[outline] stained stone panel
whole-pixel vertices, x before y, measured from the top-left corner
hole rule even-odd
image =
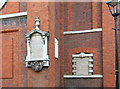
[[[40,34],[38,33],[34,33],[31,38],[30,45],[31,50],[31,54],[30,58],[33,59],[39,59],[43,58],[43,43],[44,45],[43,40]]]
[[[77,70],[76,75],[88,75],[88,58],[76,58],[76,68]]]
[[[92,57],[88,57],[90,56],[86,57],[88,56],[84,57],[74,57],[72,60],[72,71],[73,75],[92,75],[93,73],[93,63],[92,63],[93,61]]]

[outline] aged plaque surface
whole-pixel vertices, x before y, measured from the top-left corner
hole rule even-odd
[[[31,51],[31,59],[41,59],[43,56],[43,40],[40,34],[38,33],[34,33],[32,36],[30,43]]]

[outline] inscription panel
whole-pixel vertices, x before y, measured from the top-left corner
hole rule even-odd
[[[30,43],[31,53],[31,59],[39,59],[43,58],[43,40],[40,34],[38,33],[34,33],[32,36]]]

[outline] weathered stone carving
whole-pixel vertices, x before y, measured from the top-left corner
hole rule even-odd
[[[43,66],[43,62],[34,61],[36,62],[31,62],[32,68],[34,71],[38,72],[42,70]]]
[[[35,23],[35,29],[30,32],[26,34],[27,42],[27,50],[26,63],[26,67],[32,68],[33,70],[37,72],[41,71],[44,66],[49,66],[49,62],[48,51],[48,47],[47,49],[48,45],[48,39],[49,33],[41,30],[39,28],[40,22],[39,18],[36,18]]]

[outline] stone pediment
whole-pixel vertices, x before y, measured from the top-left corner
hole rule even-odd
[[[49,36],[49,33],[41,30],[35,29],[31,31],[26,34],[26,38],[30,38],[34,33],[38,33],[42,35],[40,36]]]

